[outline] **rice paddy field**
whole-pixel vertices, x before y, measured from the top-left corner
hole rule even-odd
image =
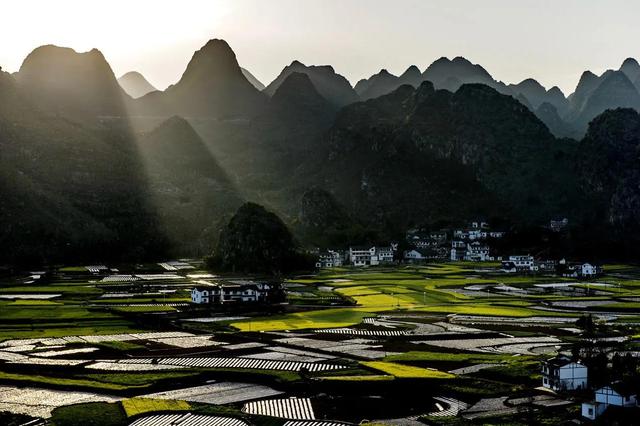
[[[511,408],[489,402],[540,397],[540,362],[581,342],[586,336],[577,321],[587,312],[593,316],[600,338],[608,351],[637,351],[640,335],[640,268],[627,265],[605,266],[605,275],[587,282],[555,276],[505,274],[495,264],[453,263],[367,268],[337,268],[284,280],[287,303],[273,306],[212,308],[190,304],[190,290],[204,277],[215,277],[198,262],[178,261],[147,265],[73,266],[0,278],[0,412],[63,424],[68,418],[111,418],[114,425],[185,423],[280,426],[288,422],[327,422],[338,426],[367,419],[381,425],[390,417],[441,425],[469,409],[480,419],[504,416]],[[576,402],[569,402],[554,418],[570,421]],[[477,411],[494,405],[496,413]]]

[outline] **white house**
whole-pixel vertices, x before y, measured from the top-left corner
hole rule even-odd
[[[199,286],[194,288],[191,293],[192,303],[199,304],[218,304],[242,302],[262,302],[266,301],[270,290],[270,285],[263,283],[255,283],[243,282],[241,283],[217,283]]]
[[[354,266],[373,266],[383,264],[392,263],[394,251],[391,246],[386,247],[366,246],[349,247],[349,261]]]
[[[588,381],[588,368],[578,361],[573,361],[569,358],[565,356],[558,356],[542,363],[542,374],[543,378],[542,383],[544,387],[557,391],[577,390],[586,388]]]
[[[513,263],[517,270],[532,270],[534,265],[534,260],[533,256],[527,255],[512,255],[508,257],[508,261]]]
[[[593,265],[589,263],[585,263],[581,265],[580,266],[580,273],[582,277],[593,277],[602,273],[602,268],[598,266]]]
[[[470,261],[489,261],[489,246],[482,244],[478,242],[468,243],[467,245],[465,254],[464,259]]]
[[[411,250],[408,250],[404,252],[404,259],[410,261],[418,261],[425,260],[426,256],[423,250],[419,249],[415,249]]]
[[[609,406],[628,407],[633,407],[637,405],[637,394],[635,389],[627,383],[619,382],[615,382],[607,386],[600,388],[595,391],[595,400],[588,402],[582,403],[582,416],[587,418],[593,420],[602,414]]]
[[[463,260],[466,254],[466,243],[463,241],[459,241],[455,240],[451,242],[450,260],[454,261],[458,261]]]
[[[315,266],[318,268],[329,268],[341,266],[343,265],[343,258],[344,256],[342,252],[331,250],[327,250],[319,252],[318,259]]]

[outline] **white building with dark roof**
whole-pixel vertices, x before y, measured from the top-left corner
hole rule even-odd
[[[546,361],[542,365],[542,385],[545,387],[555,391],[568,391],[573,390],[586,389],[588,382],[588,371],[587,367],[578,361],[573,361],[569,358],[565,356],[559,356]]]
[[[626,407],[633,407],[637,406],[637,391],[636,387],[628,383],[618,381],[597,389],[594,394],[594,401],[582,403],[582,416],[589,419],[594,420],[606,411],[609,406]]]

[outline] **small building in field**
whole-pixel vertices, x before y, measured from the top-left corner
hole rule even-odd
[[[513,263],[518,271],[529,271],[533,270],[534,260],[533,256],[529,255],[512,255],[508,257],[508,261]]]
[[[602,274],[603,270],[602,267],[598,266],[589,263],[585,263],[580,265],[580,275],[585,278],[598,276],[598,275]]]
[[[191,294],[192,303],[197,304],[209,304],[242,303],[246,303],[267,302],[271,290],[271,286],[265,283],[249,282],[209,283],[203,281],[200,285],[192,289]]]
[[[423,261],[437,259],[442,258],[438,249],[428,248],[415,248],[417,249],[408,250],[404,252],[404,260],[411,263],[415,263]]]
[[[609,406],[624,407],[633,407],[637,406],[637,389],[632,384],[618,381],[595,390],[595,397],[593,401],[582,403],[582,416],[591,420],[594,420],[606,411]]]
[[[349,248],[349,252],[348,257],[349,261],[352,266],[373,266],[392,263],[394,259],[394,252],[393,247],[389,246],[382,247],[370,246],[355,246]]]
[[[338,267],[343,265],[344,253],[339,251],[331,250],[325,250],[319,252],[318,256],[318,260],[316,262],[316,268],[329,268]]]
[[[588,382],[588,371],[587,367],[578,361],[573,361],[569,358],[565,356],[559,356],[546,361],[542,365],[542,385],[545,387],[555,391],[568,391],[586,389]]]
[[[490,250],[488,245],[477,242],[467,243],[466,252],[464,256],[464,260],[471,261],[486,261],[490,260]]]

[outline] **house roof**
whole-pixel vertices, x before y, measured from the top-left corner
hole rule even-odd
[[[569,357],[562,355],[554,357],[548,360],[547,361],[548,364],[555,367],[562,367],[573,362]]]
[[[371,245],[357,245],[356,246],[352,246],[351,245],[350,250],[369,250],[375,246]]]
[[[619,394],[623,396],[629,396],[637,394],[638,387],[632,383],[623,381],[617,381],[612,383],[607,387],[609,387]]]

